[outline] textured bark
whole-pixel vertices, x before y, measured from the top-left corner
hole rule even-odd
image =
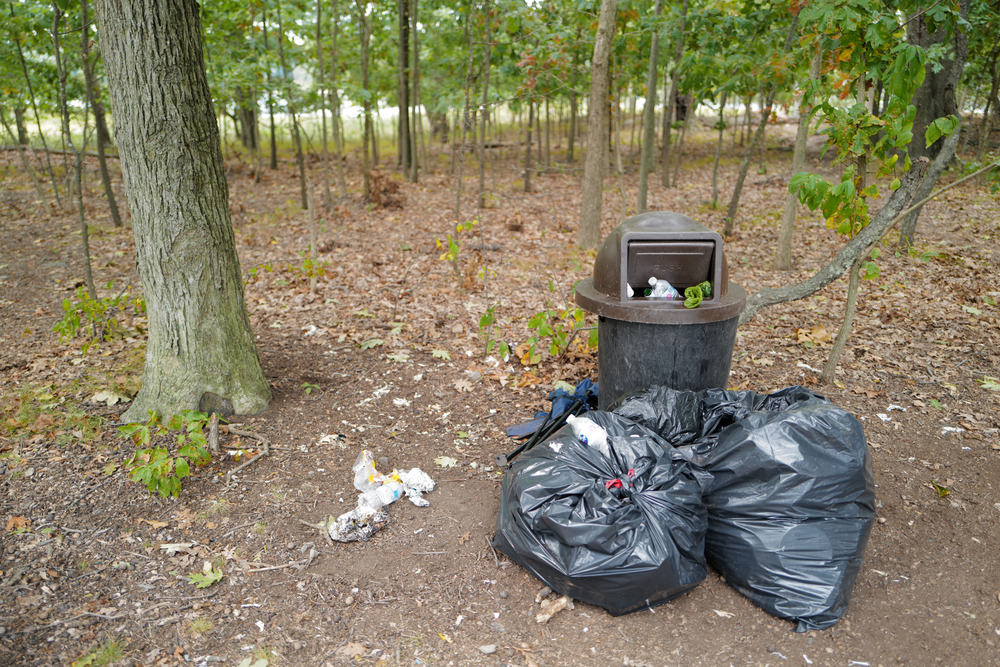
[[[925,136],[928,125],[938,118],[959,114],[956,92],[965,64],[968,46],[966,29],[961,26],[936,25],[936,30],[931,32],[927,23],[927,14],[923,13],[908,23],[907,42],[928,49],[938,46],[945,46],[950,54],[934,65],[929,61],[925,67],[925,79],[915,94],[912,102],[916,109],[913,127],[913,138],[908,148],[911,157],[926,156],[934,160],[944,145],[944,141],[940,138],[930,146],[926,146]],[[960,14],[963,20],[968,17],[971,0],[960,0],[959,5]]]
[[[241,272],[235,248],[219,134],[202,57],[199,6],[195,0],[99,0],[96,5],[98,30],[102,46],[123,175],[130,199],[139,273],[147,303],[149,331],[142,388],[124,417],[124,421],[145,421],[147,410],[155,409],[168,416],[188,408],[223,413],[252,414],[265,410],[271,393],[260,364],[245,305]]]
[[[617,0],[601,0],[599,21],[592,60],[587,142],[580,223],[577,242],[581,248],[595,248],[600,240],[600,234],[603,188],[603,173],[606,162],[607,138],[605,134],[607,123],[607,85],[610,47],[617,27]]]
[[[637,213],[644,213],[647,209],[648,187],[648,175],[654,170],[655,130],[655,114],[659,42],[658,22],[662,14],[662,0],[656,0],[654,11],[654,17],[657,21],[657,28],[653,31],[651,39],[651,49],[647,77],[647,86],[645,103],[643,113],[643,128],[638,193]]]
[[[895,223],[899,215],[911,201],[929,161],[922,158],[915,161],[909,172],[904,176],[900,188],[893,192],[885,204],[876,214],[868,225],[840,250],[833,260],[808,279],[789,286],[765,289],[748,297],[745,310],[740,316],[739,324],[742,325],[754,317],[763,308],[808,297],[822,289],[840,277],[863,253],[867,253]]]
[[[921,201],[928,196],[936,185],[945,168],[954,155],[957,146],[961,128],[959,127],[944,141],[940,151],[928,169],[914,196],[915,201]],[[905,217],[901,226],[899,243],[901,247],[908,248],[913,245],[917,221],[922,210],[922,205]]]

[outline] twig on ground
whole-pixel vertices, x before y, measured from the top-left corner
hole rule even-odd
[[[494,547],[493,546],[488,536],[483,536],[486,542],[493,555],[496,567],[499,568],[499,561],[498,556]]]
[[[261,442],[264,448],[261,452],[236,468],[228,472],[226,476],[226,484],[227,488],[231,485],[232,475],[249,466],[264,456],[270,455],[271,443],[267,437],[259,434],[234,428],[230,426],[228,430],[230,434],[238,435],[255,439]]]

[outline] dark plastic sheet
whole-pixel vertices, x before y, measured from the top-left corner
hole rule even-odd
[[[797,632],[830,627],[838,621],[846,610],[875,516],[873,475],[866,441],[860,423],[849,413],[801,387],[791,387],[770,395],[710,389],[697,394],[656,387],[624,397],[616,413],[648,426],[674,444],[709,477],[703,498],[710,515],[705,551],[708,561],[729,583],[769,613],[798,622]]]
[[[609,457],[580,441],[568,427],[521,455],[511,465],[504,479],[493,545],[534,574],[556,592],[603,607],[615,616],[660,604],[699,584],[705,577],[704,538],[706,527],[706,510],[701,498],[703,479],[697,476],[693,466],[676,450],[649,429],[610,413],[592,412],[584,415],[608,431]]]

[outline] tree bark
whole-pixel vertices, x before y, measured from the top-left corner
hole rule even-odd
[[[330,166],[327,127],[326,113],[325,74],[324,59],[322,47],[322,14],[321,10],[322,0],[316,0],[316,34],[317,56],[319,99],[319,105],[321,113],[321,121],[323,164],[323,195],[324,207],[328,212],[331,207],[330,174]],[[311,220],[315,214],[311,211]]]
[[[419,162],[417,158],[417,139],[419,132],[420,118],[418,104],[419,74],[418,21],[418,0],[413,0],[410,14],[411,24],[411,34],[413,43],[412,64],[411,72],[412,76],[412,127],[410,133],[410,182],[418,183]]]
[[[919,201],[928,196],[936,185],[942,173],[954,155],[957,146],[961,128],[959,127],[949,136],[945,140],[939,153],[930,166],[915,193],[914,200]],[[900,231],[899,246],[908,249],[913,245],[917,220],[922,209],[922,205],[904,219]]]
[[[486,50],[483,63],[483,92],[481,109],[480,148],[479,181],[479,208],[486,208],[486,196],[485,177],[487,153],[486,148],[486,123],[488,112],[488,96],[491,62],[492,31],[490,1],[486,0],[484,9],[486,29]]]
[[[368,91],[369,85],[369,49],[371,32],[370,25],[367,15],[367,5],[365,0],[355,0],[360,24],[362,90]],[[371,196],[369,165],[369,138],[372,133],[372,126],[370,97],[366,95],[363,100],[363,150],[362,154],[363,188],[363,201],[368,202]]]
[[[610,47],[617,27],[617,0],[601,0],[600,13],[592,60],[587,143],[580,223],[577,242],[581,248],[596,248],[600,240],[601,214],[603,190],[603,173],[606,162],[607,138],[605,134],[607,123],[607,85]]]
[[[337,0],[333,0],[331,12],[333,17],[332,36],[330,89],[334,147],[338,173],[339,194],[342,199],[347,197],[346,177],[343,162],[343,145],[341,129],[341,120],[339,94],[337,87],[337,70],[338,48],[337,44],[339,29],[339,17]]]
[[[106,123],[104,109],[98,97],[96,78],[93,65],[89,56],[89,41],[88,0],[81,0],[82,20],[82,55],[86,94],[90,106],[94,113],[96,130],[98,160],[103,188],[108,202],[113,225],[117,227],[122,227],[122,223],[107,165],[105,150],[106,146],[110,139]]]
[[[659,20],[662,15],[662,6],[663,0],[656,0],[654,8],[654,17],[656,25],[651,37],[651,49],[647,74],[647,83],[646,98],[643,113],[643,129],[637,204],[637,213],[644,213],[647,209],[648,187],[648,176],[655,168],[654,158],[655,144],[655,115],[659,42]]]
[[[792,258],[791,247],[798,207],[798,198],[797,194],[789,192],[786,197],[786,202],[775,255],[775,269],[785,271],[792,269]],[[804,96],[799,109],[799,121],[794,145],[791,172],[792,176],[804,170],[809,124],[812,106]],[[811,60],[809,80],[813,81],[819,78],[821,66],[821,55],[818,51]]]
[[[674,61],[669,92],[664,101],[662,162],[661,169],[661,182],[664,187],[669,187],[670,179],[670,150],[671,128],[679,77],[679,68],[684,49],[686,22],[686,16],[689,5],[689,0],[684,0],[681,13],[679,30],[680,34],[675,48]]]
[[[863,254],[868,253],[897,220],[899,215],[913,198],[914,193],[929,162],[924,157],[914,162],[910,170],[903,178],[900,188],[892,193],[884,206],[876,213],[871,222],[840,250],[833,260],[808,279],[789,286],[765,289],[748,297],[745,310],[740,316],[739,325],[746,323],[764,308],[775,305],[805,298],[819,291],[837,279]]]
[[[405,178],[409,179],[410,161],[409,116],[408,110],[409,106],[409,0],[397,0],[398,20],[397,94],[398,112],[398,130],[397,134],[398,146],[398,161]]]
[[[144,422],[150,409],[169,416],[187,408],[219,413],[253,414],[267,409],[270,389],[261,367],[245,305],[241,272],[232,229],[220,139],[203,60],[199,6],[195,0],[97,0],[97,20],[123,173],[130,199],[138,265],[147,304],[149,332],[141,390],[122,420]]]
[[[968,49],[967,32],[959,25],[950,26],[951,34],[951,44],[944,43],[949,31],[949,26],[938,24],[935,31],[931,32],[927,23],[927,14],[923,13],[909,22],[907,28],[907,42],[928,49],[941,45],[950,51],[949,57],[944,57],[937,63],[928,62],[925,66],[925,79],[914,95],[912,102],[917,111],[913,123],[913,138],[908,148],[911,158],[925,156],[934,159],[945,143],[940,138],[928,147],[925,138],[927,127],[938,118],[958,114],[956,92],[964,67]],[[959,0],[960,15],[963,20],[968,17],[971,0]]]
[[[717,127],[718,131],[718,137],[715,156],[713,164],[712,181],[712,199],[711,206],[714,210],[718,205],[718,171],[721,155],[725,125],[724,118],[724,112],[727,99],[727,90],[722,90],[719,108],[719,119]]]

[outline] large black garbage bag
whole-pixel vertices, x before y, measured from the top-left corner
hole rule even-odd
[[[569,425],[548,440],[519,456],[511,465],[504,478],[493,545],[533,573],[556,592],[603,607],[615,616],[660,604],[699,584],[705,577],[704,540],[707,514],[701,498],[702,486],[691,465],[678,451],[646,428],[609,413],[591,412],[583,416],[607,429],[609,456],[579,440]]]
[[[734,587],[772,615],[798,621],[797,632],[830,627],[837,622],[846,610],[875,517],[872,466],[861,424],[853,416],[821,397],[798,386],[768,395],[712,389],[698,393],[697,410],[684,417],[657,418],[656,426],[684,423],[679,435],[680,451],[711,477],[703,497],[709,512],[709,528],[706,538],[706,558]],[[618,410],[649,423],[648,415],[657,413],[657,406],[690,406],[692,392],[675,392],[661,387],[627,397]]]

